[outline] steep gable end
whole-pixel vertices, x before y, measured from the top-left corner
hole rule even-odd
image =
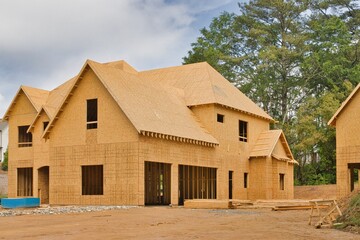
[[[343,111],[347,106],[349,104],[350,104],[353,98],[357,97],[360,87],[360,82],[351,93],[348,97],[341,105],[336,112],[329,121],[328,124],[328,125],[332,126],[336,126],[336,120]]]
[[[51,121],[54,117],[56,113],[57,108],[59,107],[62,102],[76,78],[77,77],[74,77],[58,87],[49,92],[48,97],[45,104],[42,106],[30,127],[29,126],[29,131],[32,131],[37,121],[43,113],[47,115]]]
[[[21,86],[15,96],[3,117],[6,120],[8,120],[9,116],[17,101],[20,95],[24,94],[27,98],[36,111],[37,112],[41,111],[41,106],[45,103],[47,98],[49,94],[49,91],[44,90],[25,86]]]

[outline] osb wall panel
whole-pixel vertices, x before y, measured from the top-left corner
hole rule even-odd
[[[30,125],[37,114],[36,110],[30,102],[23,92],[20,92],[15,104],[11,110],[9,118],[9,142],[8,149],[9,153],[8,184],[8,197],[16,197],[17,185],[17,168],[22,167],[33,167],[33,147],[28,147],[18,148],[18,126]]]
[[[293,190],[294,192],[293,183],[293,165],[289,164],[288,162],[282,161],[272,158],[272,189],[273,189],[272,193],[272,197],[275,199],[286,199],[293,198]],[[280,178],[279,174],[285,174],[284,177],[284,190],[280,190]]]
[[[41,115],[35,124],[34,128],[32,132],[33,136],[33,145],[34,157],[34,165],[37,169],[38,168],[42,166],[48,166],[49,164],[49,145],[50,139],[46,140],[42,137],[43,132],[44,134],[44,122],[49,122],[49,119],[47,115],[46,115],[43,111]]]
[[[143,192],[139,191],[139,185],[140,172],[143,176],[143,169],[140,169],[138,159],[138,142],[131,143],[97,144],[98,145],[57,147],[51,148],[50,156],[51,160],[50,171],[50,204],[94,204],[109,205],[114,204],[137,205],[144,205],[138,200],[142,198]],[[91,196],[81,195],[81,165],[103,165],[103,177],[104,175],[103,195],[95,195]]]
[[[360,145],[352,145],[354,146],[348,145],[350,146],[342,147],[338,147],[337,145],[336,154],[336,160],[337,158],[336,165],[337,185],[337,189],[338,197],[342,197],[347,195],[351,191],[350,184],[350,171],[348,167],[348,163],[360,163]]]
[[[284,157],[288,157],[283,145],[280,141],[281,140],[278,140],[275,146],[273,153],[277,155],[278,156]]]
[[[221,162],[221,167],[218,171],[218,181],[220,181],[221,188],[218,194],[219,198],[228,198],[228,175],[229,171],[233,171],[233,198],[243,199],[247,199],[251,187],[244,188],[244,172],[251,174],[248,157],[250,152],[257,140],[261,132],[269,129],[269,122],[266,120],[251,116],[238,111],[233,110],[213,104],[207,104],[209,105],[204,105],[192,107],[191,109],[197,117],[206,128],[221,144],[216,148],[216,158]],[[239,120],[248,122],[248,142],[239,142]],[[224,123],[217,122],[217,114],[221,114],[224,115]],[[257,171],[255,167],[252,171]]]
[[[79,83],[73,95],[64,109],[64,111],[60,116],[50,134],[51,142],[51,146],[64,146],[81,145],[86,143],[86,137],[89,131],[97,131],[97,137],[96,142],[101,143],[128,142],[137,141],[138,135],[135,129],[106,89],[93,72],[90,69]],[[98,98],[98,126],[97,130],[87,130],[86,127],[86,100]]]
[[[256,199],[266,199],[268,198],[268,194],[266,191],[267,186],[271,180],[271,176],[268,176],[268,170],[267,161],[266,157],[261,157],[257,158],[254,158],[250,160],[250,167],[248,187],[249,187],[248,191],[248,195],[249,199],[253,200]]]
[[[353,146],[360,145],[360,137],[359,139],[360,133],[360,112],[359,108],[360,102],[360,97],[358,93],[347,105],[343,110],[336,120],[336,143],[338,148],[349,146]]]

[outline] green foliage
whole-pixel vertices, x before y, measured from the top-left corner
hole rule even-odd
[[[351,0],[286,0],[250,0],[249,3],[239,3],[240,14],[230,13],[225,12],[213,20],[209,28],[202,28],[200,37],[192,45],[192,49],[184,59],[184,64],[202,61],[207,61],[216,69],[237,86],[242,91],[279,122],[272,127],[283,129],[296,158],[300,163],[295,172],[295,184],[318,184],[335,183],[335,130],[326,124],[343,101],[360,80],[360,8],[357,1]]]
[[[193,49],[188,52],[188,56],[183,58],[185,64],[200,62],[206,61],[213,67],[218,71],[222,73],[226,78],[230,80],[234,80],[235,76],[235,71],[231,62],[227,61],[228,56],[234,54],[234,50],[233,41],[235,37],[234,34],[235,34],[232,28],[235,18],[235,14],[231,14],[227,12],[223,12],[219,17],[213,19],[212,23],[210,25],[209,29],[205,28],[200,30],[202,36],[197,39],[197,42],[191,44],[192,48]]]
[[[4,154],[4,159],[2,163],[1,168],[2,170],[7,171],[8,169],[8,149],[7,149]]]
[[[338,222],[342,223],[343,224],[336,226],[341,229],[342,229],[355,226],[356,227],[360,227],[360,194],[356,194],[350,201],[349,206],[343,213],[343,215],[338,218],[337,221]]]

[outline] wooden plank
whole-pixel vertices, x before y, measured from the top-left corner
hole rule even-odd
[[[312,209],[312,206],[310,205],[290,205],[286,206],[276,206],[271,209],[274,211],[279,211],[296,210],[308,210]],[[327,208],[329,207],[326,205],[319,205],[318,207],[322,209]]]

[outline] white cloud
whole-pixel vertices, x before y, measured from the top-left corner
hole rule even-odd
[[[190,47],[190,43],[195,41],[199,29],[194,29],[194,24],[202,13],[215,9],[234,1],[230,0],[219,1],[213,0],[184,1],[164,0],[65,0],[59,1],[37,0],[0,0],[0,30],[1,34],[0,47],[0,93],[6,100],[1,102],[1,104],[10,102],[20,85],[28,85],[47,89],[51,89],[73,76],[77,74],[86,59],[91,59],[102,62],[124,59],[139,70],[180,64]],[[0,106],[0,117],[4,112],[4,108]]]

